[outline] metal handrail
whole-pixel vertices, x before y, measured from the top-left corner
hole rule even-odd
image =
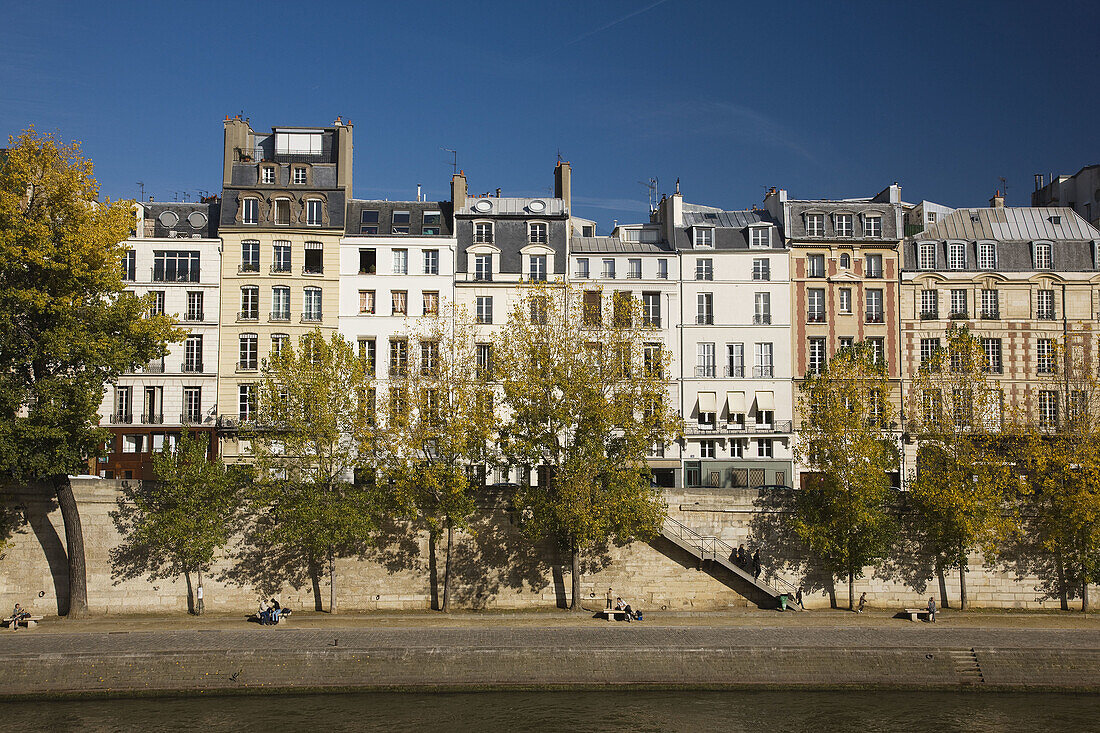
[[[725,561],[736,551],[733,547],[716,536],[704,536],[675,519],[666,516],[665,521],[666,528],[683,539],[694,545],[699,551],[702,560],[713,560],[719,557]],[[792,590],[797,590],[797,587],[788,581],[777,575],[770,576]],[[750,574],[743,569],[746,574]],[[759,580],[754,579],[759,584]]]

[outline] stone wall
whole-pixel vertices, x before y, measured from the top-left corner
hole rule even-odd
[[[488,510],[468,532],[457,533],[453,560],[452,603],[459,608],[552,608],[566,603],[570,582],[567,557],[562,568],[552,547],[527,545],[504,510]],[[581,586],[583,605],[594,609],[602,606],[606,588],[641,609],[712,610],[747,606],[747,601],[723,582],[724,570],[698,569],[695,559],[665,541],[606,548],[584,562]],[[59,511],[48,493],[23,490],[5,492],[3,502],[20,507],[25,518],[0,564],[0,608],[23,602],[34,613],[53,615],[67,607],[64,529]],[[109,553],[120,541],[108,513],[115,508],[121,481],[82,479],[74,480],[86,545],[89,605],[94,613],[169,613],[188,609],[188,589],[185,580],[119,579],[113,576]],[[432,565],[427,535],[406,533],[397,527],[384,546],[361,558],[339,560],[337,570],[338,603],[342,611],[429,608],[433,601]],[[316,608],[314,584],[306,574],[288,580],[278,559],[269,555],[243,562],[224,557],[203,584],[207,611],[241,613],[254,610],[264,582],[267,596],[276,592],[283,604],[292,608]],[[702,533],[718,536],[731,545],[757,546],[752,538],[769,525],[752,505],[756,492],[723,490],[720,495],[672,490],[666,495],[671,516]],[[1009,573],[983,567],[977,556],[967,582],[975,606],[1024,607],[1057,607],[1057,602],[1041,602],[1034,578],[1017,579]],[[877,606],[923,604],[935,588],[915,590],[896,579],[882,579],[870,573],[855,588]],[[765,574],[771,574],[783,545],[770,540],[763,542]],[[828,606],[828,596],[816,591],[806,596],[807,606]],[[315,584],[324,606],[328,608],[329,584],[324,576]],[[958,579],[947,578],[946,591],[953,604],[957,603]],[[846,587],[837,588],[838,602],[846,603]],[[798,584],[797,576],[787,571],[780,576]],[[442,545],[437,569],[442,572]]]

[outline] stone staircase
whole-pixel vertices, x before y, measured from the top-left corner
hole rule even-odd
[[[794,603],[795,587],[780,578],[775,579],[785,587],[781,590],[755,579],[751,573],[744,570],[730,560],[735,548],[716,537],[703,535],[675,519],[667,517],[662,525],[661,536],[670,543],[693,556],[698,560],[701,569],[705,567],[715,576],[762,608],[779,608],[779,596],[785,593],[788,597],[788,609],[801,610]]]
[[[984,683],[984,677],[975,650],[971,648],[962,650],[952,650],[950,654],[960,683],[966,685],[979,685]]]

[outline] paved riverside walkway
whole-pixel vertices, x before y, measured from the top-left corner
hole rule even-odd
[[[383,614],[343,617],[302,614],[285,627],[261,627],[237,617],[55,620],[34,631],[0,632],[0,663],[6,671],[4,692],[7,696],[153,694],[312,689],[473,689],[526,687],[592,687],[612,685],[675,687],[890,687],[1100,690],[1100,623],[1067,614],[959,614],[934,625],[890,618],[887,613],[859,615],[831,611],[784,615],[776,613],[652,615],[644,623],[613,623],[571,614]]]

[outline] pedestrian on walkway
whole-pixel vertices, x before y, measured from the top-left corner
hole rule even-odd
[[[935,623],[936,619],[936,605],[934,597],[930,597],[928,601],[927,609],[930,622]]]
[[[795,601],[799,607],[803,610],[805,610],[803,599],[803,590],[801,586],[799,586],[796,591]]]
[[[860,597],[858,602],[857,613],[862,615],[866,602],[866,592],[863,592]]]
[[[606,609],[610,611],[613,607],[613,596],[612,589],[610,586],[607,590],[606,599]]]
[[[762,570],[760,554],[758,548],[754,553],[751,560],[754,579],[759,580]]]
[[[748,554],[743,544],[741,544],[737,550],[737,558],[736,563],[739,568],[744,569],[748,566]]]

